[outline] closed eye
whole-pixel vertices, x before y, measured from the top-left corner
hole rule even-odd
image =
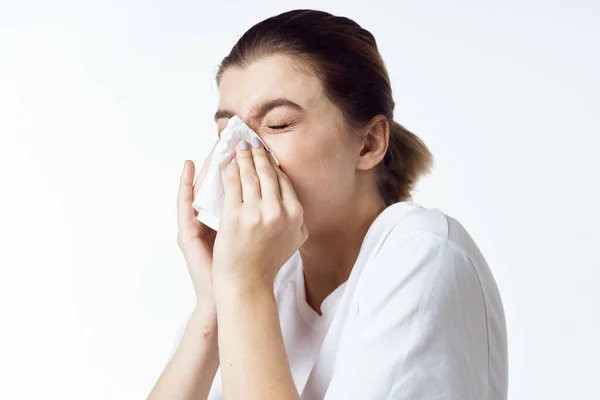
[[[284,129],[288,127],[290,125],[288,124],[284,124],[282,125],[267,126],[271,129]]]

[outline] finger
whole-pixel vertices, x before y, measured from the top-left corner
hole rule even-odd
[[[280,169],[276,167],[275,171],[278,177],[279,186],[282,200],[285,202],[299,202],[295,191],[287,175]]]
[[[266,151],[268,155],[267,157],[270,163],[274,169],[280,169],[280,167],[273,154],[271,151]],[[266,147],[265,150],[267,150]]]
[[[259,178],[262,199],[267,201],[280,202],[281,200],[278,177],[271,163],[268,155],[261,141],[257,137],[252,137],[252,150],[253,160],[256,172]]]
[[[232,161],[223,172],[222,176],[224,192],[224,208],[234,207],[238,206],[242,203],[243,199],[242,186],[241,182],[240,171],[236,159],[233,159]]]
[[[261,198],[260,183],[254,164],[252,153],[249,149],[249,143],[242,139],[236,148],[236,156],[239,169],[239,174],[241,182],[243,203],[257,203]]]
[[[193,162],[189,160],[186,160],[180,177],[179,190],[177,200],[177,214],[178,226],[181,228],[185,227],[189,222],[195,218],[194,210],[192,206],[193,200],[193,194],[192,183],[195,167]]]
[[[306,239],[307,241],[309,235],[308,232],[308,231],[304,223],[301,226],[301,237],[302,243],[306,242]]]

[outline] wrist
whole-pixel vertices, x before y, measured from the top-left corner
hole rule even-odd
[[[214,301],[201,300],[197,300],[192,315],[192,317],[198,320],[202,320],[203,323],[216,326],[217,316],[216,305]]]
[[[225,299],[230,300],[252,301],[253,299],[274,296],[274,292],[273,283],[261,279],[248,277],[241,279],[229,278],[222,276],[214,282],[215,303],[218,305],[220,303]]]

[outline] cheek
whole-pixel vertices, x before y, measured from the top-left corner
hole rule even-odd
[[[266,144],[273,152],[279,161],[282,169],[287,175],[293,185],[300,202],[306,207],[312,207],[319,204],[338,202],[334,197],[347,195],[346,187],[351,184],[351,155],[347,144],[339,140],[339,135],[344,133],[331,129],[307,129],[288,134],[270,135],[264,137]]]
[[[342,187],[346,186],[348,169],[344,164],[345,157],[339,152],[332,152],[332,148],[320,147],[293,151],[289,152],[287,150],[280,155],[276,153],[283,170],[289,178],[301,203],[306,207],[312,207],[334,202],[335,197],[346,192]]]

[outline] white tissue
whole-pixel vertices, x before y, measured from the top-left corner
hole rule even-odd
[[[235,147],[242,140],[246,140],[249,144],[252,137],[258,138],[263,144],[266,150],[271,153],[278,166],[279,163],[273,154],[258,135],[250,128],[237,116],[233,116],[229,121],[225,129],[221,132],[219,141],[214,149],[207,174],[193,202],[192,206],[198,213],[197,219],[217,232],[219,226],[224,195],[221,173],[224,168],[226,168],[233,158],[235,153]]]

